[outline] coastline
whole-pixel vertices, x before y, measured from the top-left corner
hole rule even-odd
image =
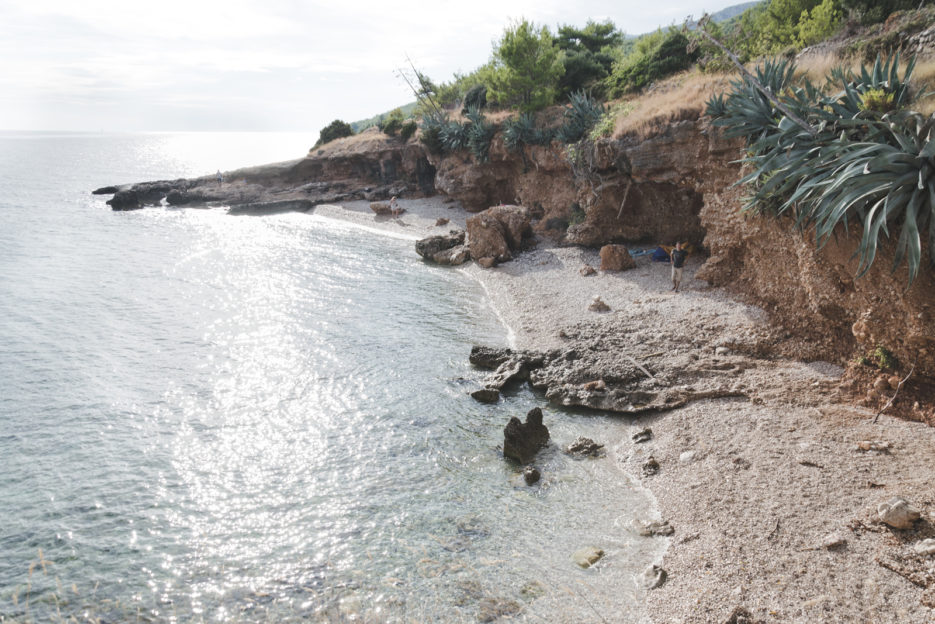
[[[883,416],[874,425],[873,412],[841,401],[837,390],[843,370],[828,363],[773,359],[767,346],[783,339],[769,324],[766,312],[693,278],[701,261],[690,258],[682,293],[669,292],[668,267],[641,256],[634,271],[581,276],[583,265],[600,266],[596,250],[541,245],[490,271],[471,264],[460,268],[483,284],[496,311],[514,334],[514,347],[541,351],[573,348],[597,353],[596,377],[623,358],[636,359],[663,384],[701,390],[715,382],[732,390],[733,396],[698,399],[674,410],[625,417],[627,437],[604,441],[626,474],[643,475],[641,483],[657,502],[660,517],[674,527],[674,536],[649,538],[668,542],[661,564],[668,576],[664,585],[647,593],[646,606],[651,622],[925,622],[933,619],[931,590],[914,575],[929,574],[927,560],[912,549],[921,539],[935,536],[935,529],[926,519],[934,507],[927,478],[935,468],[935,434],[928,426]],[[418,239],[464,225],[465,212],[431,197],[400,202],[407,211],[398,219],[374,217],[365,201],[317,208],[314,212]],[[875,521],[877,504],[901,495],[921,509],[924,517],[908,530],[894,530]],[[594,296],[600,296],[612,311],[598,314],[587,309]],[[653,439],[638,445],[629,435],[651,426]],[[643,469],[651,456],[659,465],[658,473],[647,475]],[[879,450],[861,450],[857,443],[869,441]],[[451,219],[446,226],[435,226],[438,217]]]

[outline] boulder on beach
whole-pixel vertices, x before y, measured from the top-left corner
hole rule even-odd
[[[909,529],[921,516],[921,511],[904,498],[896,496],[885,502],[879,504],[878,509],[878,520],[883,523],[891,527],[898,529]]]
[[[626,247],[626,246],[618,244],[610,244],[601,247],[600,252],[601,263],[600,268],[603,271],[623,271],[635,268],[636,264]]]
[[[389,216],[393,214],[393,211],[389,204],[384,202],[371,202],[370,205],[371,210],[378,216]]]
[[[577,565],[582,568],[589,568],[602,558],[605,554],[603,550],[595,547],[588,547],[577,550],[573,553],[572,558]]]
[[[449,265],[453,266],[463,264],[470,259],[470,253],[468,247],[464,243],[466,233],[462,230],[451,230],[449,234],[431,236],[417,241],[415,245],[416,252],[424,259],[442,265]]]
[[[532,235],[528,210],[520,206],[495,206],[468,218],[466,224],[471,256],[487,269],[499,262],[511,260],[516,252],[522,248],[524,240]]]
[[[512,417],[504,429],[504,439],[503,452],[505,457],[513,458],[522,463],[527,463],[533,459],[538,450],[547,444],[550,437],[548,429],[543,423],[543,417],[542,410],[537,407],[528,412],[525,424],[516,417]]]

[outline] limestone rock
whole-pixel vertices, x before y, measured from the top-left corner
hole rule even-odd
[[[674,528],[670,525],[668,521],[655,521],[644,523],[640,526],[638,531],[640,535],[644,537],[661,536],[669,536],[674,534]]]
[[[660,466],[657,460],[652,456],[650,456],[647,461],[642,464],[641,468],[643,476],[651,476],[659,472]]]
[[[653,435],[652,429],[647,427],[633,435],[632,439],[634,443],[641,443],[646,442],[652,439]]]
[[[486,210],[467,219],[467,234],[472,258],[480,259],[492,258],[494,262],[504,262],[513,258],[514,252],[518,252],[522,247],[524,239],[531,235],[531,230],[528,211],[521,206],[497,206]]]
[[[385,216],[392,215],[393,211],[389,204],[384,202],[370,202],[370,208],[376,215],[381,216]]]
[[[539,481],[541,477],[540,471],[534,467],[530,466],[526,466],[523,471],[523,476],[525,481],[527,485],[531,485]]]
[[[636,264],[625,245],[612,244],[601,247],[600,252],[601,263],[600,268],[603,271],[623,271],[635,268]]]
[[[438,252],[431,257],[433,261],[440,265],[446,265],[455,266],[463,264],[471,259],[469,249],[466,245],[459,245],[449,249],[443,250]]]
[[[499,402],[500,394],[496,388],[483,388],[478,390],[471,392],[471,396],[478,402],[491,404]]]
[[[483,268],[487,269],[492,268],[496,266],[497,262],[496,258],[492,257],[485,257],[481,258],[476,258],[476,263]]]
[[[604,550],[593,547],[587,547],[578,550],[573,553],[572,557],[574,561],[579,567],[587,569],[593,565],[605,555]]]
[[[596,269],[590,265],[586,265],[580,269],[579,273],[583,276],[589,276],[593,275],[597,273]]]
[[[537,407],[528,412],[525,423],[521,422],[517,417],[512,417],[504,429],[504,439],[503,452],[505,457],[510,457],[522,463],[529,463],[538,451],[549,442],[549,431],[543,423],[543,415],[541,409]]]
[[[589,304],[588,309],[592,311],[599,312],[608,312],[612,309],[604,302],[603,302],[599,296],[595,296],[594,300]]]
[[[604,445],[600,444],[589,438],[583,437],[579,437],[566,447],[565,452],[568,454],[573,455],[597,457],[603,454]]]
[[[824,537],[821,542],[821,547],[828,550],[837,550],[843,548],[847,543],[846,537],[836,531],[825,536]]]
[[[449,223],[449,219],[444,217],[439,217],[436,221],[435,225],[438,227],[446,225]]]
[[[440,252],[445,251],[464,244],[465,239],[465,235],[464,231],[452,230],[449,234],[432,236],[416,241],[415,246],[415,250],[418,255],[427,259],[434,259],[434,256]]]
[[[930,556],[935,555],[935,539],[930,538],[921,541],[912,546],[916,553],[922,556]]]
[[[115,193],[113,198],[105,202],[111,206],[113,210],[120,211],[135,210],[143,207],[142,203],[136,191],[132,190],[120,190]]]
[[[909,529],[921,516],[921,511],[904,498],[900,497],[894,497],[888,501],[879,504],[877,517],[879,521],[891,527],[899,529]]]
[[[641,576],[640,581],[644,588],[652,590],[659,587],[666,581],[667,575],[666,571],[659,566],[654,564],[645,570]]]

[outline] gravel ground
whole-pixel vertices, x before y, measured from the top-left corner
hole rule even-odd
[[[600,357],[637,362],[659,384],[681,384],[703,397],[705,388],[728,388],[737,396],[696,400],[679,409],[628,418],[632,434],[650,426],[653,439],[639,444],[630,439],[608,440],[618,461],[656,495],[659,515],[675,528],[670,541],[661,565],[667,572],[667,582],[648,593],[647,606],[652,622],[810,622],[935,623],[935,559],[913,549],[923,539],[935,537],[935,487],[935,431],[924,425],[881,416],[875,424],[873,412],[843,402],[837,389],[843,369],[828,363],[791,361],[772,357],[773,346],[790,338],[768,324],[768,314],[692,278],[702,259],[689,258],[682,293],[670,292],[669,267],[639,256],[635,270],[581,276],[583,266],[600,267],[596,251],[543,244],[513,261],[486,271],[471,263],[463,269],[484,284],[495,309],[512,330],[515,348],[541,350],[573,348],[605,351]],[[317,209],[318,213],[421,237],[462,226],[465,214],[454,205],[428,199],[402,201],[407,211],[399,220],[373,217],[366,202]],[[891,528],[877,521],[877,506],[895,496],[902,496],[922,511],[922,518],[905,530]],[[610,312],[596,313],[587,308],[597,295],[610,307]],[[659,468],[653,475],[643,471],[651,456]],[[452,219],[444,228],[434,225],[439,216]]]

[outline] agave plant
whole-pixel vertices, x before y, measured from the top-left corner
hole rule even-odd
[[[569,103],[563,114],[564,124],[556,131],[556,138],[565,143],[575,143],[590,132],[605,113],[605,107],[582,91],[569,94]]]
[[[503,138],[506,148],[511,151],[517,151],[522,149],[523,145],[532,144],[534,140],[536,131],[535,123],[533,115],[529,113],[522,113],[516,118],[511,118],[505,121],[503,127]]]
[[[489,150],[491,142],[497,130],[497,126],[487,121],[478,108],[472,108],[468,110],[467,115],[470,123],[466,124],[467,130],[467,145],[478,162],[483,163],[489,161]]]
[[[797,226],[814,228],[818,245],[826,243],[840,223],[846,227],[851,219],[862,223],[862,233],[858,251],[858,276],[865,274],[875,259],[881,234],[888,237],[890,228],[900,228],[894,256],[893,271],[906,261],[911,286],[922,265],[923,233],[927,231],[930,267],[935,265],[935,119],[904,110],[910,99],[909,79],[914,65],[914,59],[900,78],[897,56],[884,62],[878,58],[871,70],[863,66],[858,74],[835,70],[828,79],[842,90],[828,97],[807,80],[791,85],[793,66],[778,62],[757,70],[760,81],[769,86],[785,106],[810,125],[803,127],[778,111],[772,102],[747,81],[736,81],[727,100],[713,99],[708,103],[717,125],[727,126],[727,135],[747,137],[747,162],[751,171],[738,182],[753,184],[755,191],[747,208],[794,214]],[[895,110],[886,114],[866,108],[865,95],[877,92],[887,94]]]

